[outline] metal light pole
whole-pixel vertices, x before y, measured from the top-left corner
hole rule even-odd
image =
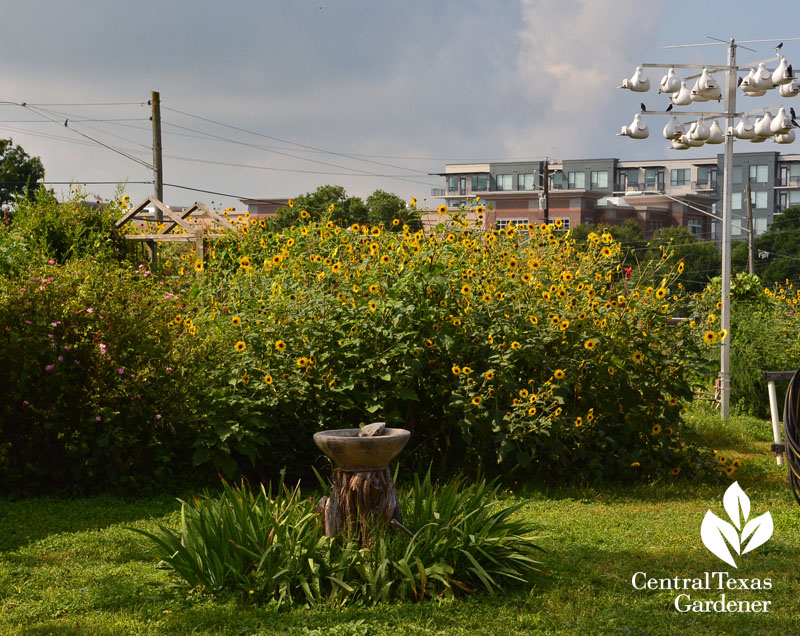
[[[731,308],[730,304],[731,262],[731,223],[733,145],[734,137],[732,133],[734,122],[736,93],[738,73],[736,66],[736,41],[731,37],[728,46],[728,58],[727,81],[725,99],[726,132],[725,151],[723,170],[723,188],[721,276],[721,319],[722,329],[729,335],[721,342],[720,385],[720,408],[722,420],[730,416],[730,349],[731,331],[730,326]]]

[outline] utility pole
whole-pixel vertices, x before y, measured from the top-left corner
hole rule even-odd
[[[751,191],[751,186],[748,181],[745,191],[747,199],[747,221],[748,243],[748,270],[749,274],[755,274],[754,259],[754,246],[753,221]]]
[[[548,210],[549,206],[549,161],[547,157],[545,157],[542,174],[543,180],[542,186],[543,190],[543,195],[540,202],[540,205],[543,211],[543,222],[548,225],[549,221],[549,214]]]
[[[155,198],[162,202],[164,201],[163,190],[162,147],[161,136],[160,93],[153,90],[151,99],[152,111],[153,149],[154,183],[155,181]],[[162,222],[162,212],[156,207],[156,218],[158,222]]]

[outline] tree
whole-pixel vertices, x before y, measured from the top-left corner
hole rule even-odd
[[[701,241],[684,226],[663,228],[655,232],[651,240],[651,245],[654,249],[650,253],[651,258],[660,258],[662,253],[672,253],[673,260],[684,262],[684,270],[679,280],[689,291],[701,291],[713,277],[719,275],[721,267],[721,255],[714,242],[710,241]]]
[[[411,230],[421,229],[422,225],[419,213],[415,207],[408,208],[405,201],[397,195],[379,189],[367,198],[366,203],[369,213],[369,222],[373,225],[381,225],[387,228],[399,231],[403,225],[408,225]],[[395,218],[399,222],[394,225]]]
[[[800,225],[800,206],[794,206],[785,210],[773,223],[765,233],[755,239],[755,260],[756,272],[761,278],[765,285],[769,286],[774,282],[782,282],[787,279],[795,279],[800,278]],[[759,258],[759,253],[768,253],[767,258]]]
[[[21,198],[27,197],[38,189],[44,176],[44,169],[41,160],[37,157],[31,157],[18,145],[13,145],[13,139],[0,139],[0,206],[13,205]]]

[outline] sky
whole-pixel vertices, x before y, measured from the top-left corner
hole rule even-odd
[[[666,108],[667,97],[654,93],[663,71],[650,68],[651,92],[639,93],[616,89],[639,63],[726,64],[726,45],[664,49],[669,44],[714,44],[710,38],[771,41],[748,44],[755,51],[738,50],[739,64],[772,57],[776,42],[786,40],[782,52],[800,65],[800,13],[795,2],[780,0],[764,5],[764,15],[754,16],[758,6],[742,2],[619,0],[383,0],[262,0],[258,2],[194,0],[82,1],[32,0],[4,3],[0,59],[0,138],[9,138],[40,159],[56,193],[68,193],[70,181],[82,185],[91,198],[113,197],[118,182],[136,203],[153,192],[153,170],[133,159],[153,164],[150,94],[160,92],[165,200],[169,205],[187,205],[195,201],[240,209],[239,197],[293,197],[329,183],[344,186],[348,194],[365,198],[377,188],[435,206],[430,189],[444,187],[443,172],[446,163],[615,157],[625,159],[714,156],[723,146],[674,152],[660,134],[667,118],[649,117],[650,139],[637,141],[616,135],[645,102],[650,110]],[[793,102],[773,98],[738,98],[739,109]],[[764,143],[756,149],[797,153],[799,141],[787,147]]]

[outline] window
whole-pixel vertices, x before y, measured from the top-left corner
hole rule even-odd
[[[651,189],[663,189],[664,183],[664,168],[645,168],[645,187]]]
[[[495,229],[505,229],[509,227],[527,226],[528,220],[526,219],[514,218],[516,219],[497,219],[495,222]]]
[[[448,178],[448,191],[458,191],[458,175],[450,175]]]
[[[737,210],[742,210],[742,192],[732,193],[731,205],[732,209]]]
[[[742,184],[742,175],[743,171],[742,166],[733,166],[732,171],[732,184]]]
[[[687,168],[682,168],[678,169],[670,169],[670,185],[675,186],[687,185],[690,181],[690,170]]]
[[[767,183],[768,177],[768,165],[750,165],[749,168],[749,183]]]
[[[496,184],[496,190],[501,191],[512,190],[512,174],[499,174],[495,176]]]
[[[564,175],[561,171],[553,173],[552,184],[553,189],[564,189]]]
[[[488,175],[484,174],[480,174],[478,175],[472,175],[472,182],[471,186],[473,191],[486,191],[488,188]]]
[[[591,189],[608,188],[608,171],[591,171],[590,175],[591,177]]]
[[[755,218],[754,221],[754,234],[758,235],[762,234],[767,231],[767,218]]]
[[[559,220],[561,221],[561,227],[557,229],[564,230],[569,230],[570,228],[570,219],[568,218],[553,218],[552,221],[554,223]]]
[[[716,187],[717,171],[716,166],[699,166],[697,169],[697,186],[707,186],[710,188]]]
[[[688,218],[687,225],[688,230],[695,236],[700,236],[702,232],[702,220],[700,217],[692,216]]]
[[[628,186],[632,186],[634,189],[638,187],[639,181],[639,169],[631,169],[628,171],[627,180]]]
[[[534,178],[534,173],[526,173],[524,174],[517,174],[517,190],[531,190],[535,189]]]
[[[752,206],[755,208],[763,209],[767,208],[767,191],[755,191],[751,193],[751,198]]]
[[[578,172],[568,172],[568,189],[585,189],[585,172],[582,171]]]

